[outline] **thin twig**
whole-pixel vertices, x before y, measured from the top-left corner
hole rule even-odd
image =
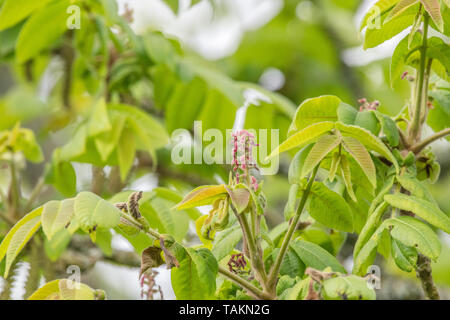
[[[302,213],[308,197],[320,164],[316,166],[311,175],[305,190],[303,194],[296,213],[292,220],[288,230],[283,240],[279,253],[271,270],[269,274],[268,280],[269,286],[273,288],[275,286],[277,277],[284,257],[291,241],[299,220]]]
[[[234,274],[225,268],[221,266],[219,266],[219,270],[218,268],[219,273],[225,276],[240,286],[248,291],[254,296],[259,299],[264,300],[272,300],[275,298],[270,295],[262,291],[244,279],[243,279],[237,275]]]
[[[426,146],[435,141],[448,135],[450,135],[450,128],[447,128],[443,130],[436,133],[420,142],[410,148],[410,150],[416,154],[420,153]]]

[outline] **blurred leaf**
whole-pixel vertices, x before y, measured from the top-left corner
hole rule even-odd
[[[337,259],[328,252],[319,246],[310,242],[305,241],[301,240],[295,240],[289,245],[300,258],[307,267],[311,267],[318,270],[323,270],[329,266],[335,272],[347,273],[345,269],[341,266]]]
[[[19,63],[23,63],[37,55],[42,51],[52,46],[55,42],[67,29],[66,22],[67,16],[66,9],[70,4],[70,0],[62,0],[60,1],[54,2],[43,8],[35,12],[25,24],[21,31],[17,42],[16,51],[16,58]],[[36,30],[39,30],[40,36],[36,36]]]
[[[29,0],[5,0],[0,12],[0,31],[8,28],[16,24],[27,17],[35,11],[40,8],[46,5],[51,1],[49,0],[43,0],[39,1]]]
[[[4,278],[7,278],[9,273],[10,268],[14,260],[20,252],[28,242],[41,225],[41,215],[44,207],[39,207],[26,215],[10,229],[8,233],[4,238],[0,246],[0,263],[6,255],[6,264],[5,269]]]

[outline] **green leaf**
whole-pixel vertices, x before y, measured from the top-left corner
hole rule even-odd
[[[52,184],[56,190],[57,190],[63,195],[67,197],[71,197],[75,195],[76,191],[76,174],[74,169],[71,163],[67,161],[60,161],[59,157],[60,149],[55,149],[49,169],[45,178],[45,182],[48,184]]]
[[[332,255],[327,251],[319,246],[313,243],[301,240],[295,240],[289,245],[300,258],[307,267],[311,267],[318,270],[323,270],[329,266],[335,272],[347,273],[346,271],[333,255]]]
[[[338,120],[337,114],[337,110],[341,103],[341,101],[338,97],[329,95],[327,96],[322,96],[305,100],[302,104],[298,107],[293,120],[289,129],[288,136],[290,136],[295,133],[311,125],[321,122],[332,122]]]
[[[415,18],[418,10],[418,5],[413,5],[406,10],[400,15],[384,24],[383,23],[389,13],[386,12],[381,15],[381,25],[378,29],[378,27],[367,29],[366,32],[364,42],[364,49],[372,48],[377,46],[396,35],[414,23]]]
[[[111,257],[113,253],[112,244],[111,245],[112,239],[112,234],[110,230],[108,229],[100,229],[96,230],[96,239],[95,243],[100,249],[106,257]]]
[[[171,269],[171,276],[172,286],[178,300],[197,300],[212,299],[216,286],[216,278],[218,270],[218,264],[212,253],[207,249],[202,248],[197,250],[190,248],[186,248],[186,255],[184,259],[180,261],[180,266]]]
[[[132,106],[121,104],[109,104],[107,109],[118,112],[123,116],[128,118],[139,127],[151,143],[151,147],[154,149],[158,149],[166,145],[169,141],[169,137],[163,125],[158,121],[152,117],[148,114],[137,108]]]
[[[232,202],[238,213],[242,213],[247,207],[249,203],[250,197],[250,192],[244,187],[237,187],[234,189],[230,189],[226,187],[228,193]]]
[[[46,203],[43,207],[42,216],[42,227],[45,234],[50,241],[54,235],[60,230],[65,228],[71,220],[74,214],[74,198],[61,201],[50,201]]]
[[[296,153],[290,164],[288,174],[288,180],[290,184],[301,184],[301,182],[304,177],[302,174],[303,167],[306,159],[309,153],[313,146],[311,143],[310,145],[306,146]]]
[[[383,200],[384,195],[385,195],[390,192],[393,186],[395,180],[393,176],[389,177],[388,177],[381,188],[379,192],[373,200],[370,206],[368,213],[370,215]]]
[[[352,273],[359,275],[365,275],[368,267],[372,264],[375,259],[376,255],[377,248],[386,230],[387,224],[385,220],[372,234],[362,247],[355,255],[354,251],[354,263]]]
[[[346,188],[347,191],[349,195],[354,202],[357,202],[358,200],[356,197],[355,193],[354,193],[351,179],[351,175],[350,166],[347,157],[343,156],[342,154],[340,162],[341,166],[340,165],[341,170],[341,174],[343,178]]]
[[[437,26],[439,31],[442,32],[444,31],[444,24],[440,8],[440,4],[439,0],[419,0],[423,5],[425,9],[431,17],[433,21],[436,25]]]
[[[24,128],[20,128],[13,145],[14,152],[22,152],[26,159],[34,163],[38,163],[44,160],[43,154],[41,149],[35,138],[33,131]]]
[[[428,44],[427,53],[426,53],[429,58],[432,58],[440,62],[445,69],[447,76],[450,76],[450,49],[449,45],[440,38],[436,37],[428,38]]]
[[[95,136],[106,131],[111,131],[111,126],[108,115],[107,106],[103,98],[95,102],[95,103],[91,108],[91,114],[87,125],[88,127],[88,136]]]
[[[339,153],[340,152],[334,152],[332,156],[332,161],[330,166],[329,175],[328,177],[331,182],[333,182],[338,169],[340,164],[341,157]]]
[[[85,284],[73,282],[72,280],[62,279],[60,280],[55,280],[47,283],[32,294],[27,300],[96,300],[97,292]]]
[[[329,279],[323,282],[322,293],[324,300],[375,300],[377,296],[373,288],[369,288],[367,280],[363,278],[353,275],[347,276],[341,276]]]
[[[23,248],[34,234],[39,228],[41,224],[41,215],[44,207],[39,207],[26,215],[19,221],[13,227],[3,239],[2,243],[0,245],[0,263],[6,255],[6,261],[4,278],[7,278],[9,273],[10,268],[14,260]]]
[[[415,268],[418,256],[417,250],[415,248],[407,246],[400,242],[392,238],[391,243],[392,256],[397,266],[402,270],[406,272],[412,272]]]
[[[355,260],[360,251],[373,235],[379,226],[382,217],[384,213],[388,206],[388,204],[384,201],[377,206],[374,212],[370,213],[366,222],[364,226],[359,235],[354,247],[353,256]]]
[[[430,227],[416,219],[408,216],[403,216],[401,217],[388,219],[384,222],[392,237],[405,245],[416,248],[417,250],[435,261],[439,256],[441,249],[441,245],[439,239]]]
[[[334,135],[324,135],[319,138],[310,151],[307,156],[305,160],[302,168],[301,175],[303,177],[310,173],[329,153],[341,143],[341,137]]]
[[[120,138],[122,137],[122,132],[128,119],[121,114],[116,112],[112,112],[110,117],[111,125],[114,129],[114,130],[102,133],[96,136],[95,141],[95,145],[100,155],[102,160],[106,162],[110,155],[115,150],[119,143]]]
[[[433,104],[434,108],[429,110],[429,114],[427,118],[427,124],[436,132],[448,128],[448,123],[450,123],[450,92],[447,90],[435,90],[430,92],[430,96],[434,99]],[[450,141],[450,136],[446,138]]]
[[[289,191],[288,200],[285,206],[284,211],[284,216],[286,221],[288,221],[295,215],[296,209],[297,197],[299,189],[299,185],[297,184],[292,184]]]
[[[161,233],[166,233],[172,235],[177,241],[181,241],[185,237],[189,227],[189,217],[186,211],[178,211],[174,208],[175,203],[165,198],[155,195],[150,200],[145,202],[141,201],[141,212],[150,225],[156,229]]]
[[[214,185],[212,186],[203,186],[193,189],[189,194],[185,196],[181,202],[177,204],[177,209],[179,210],[192,208],[205,205],[212,204],[217,198],[221,198],[227,196],[227,191],[225,185]]]
[[[236,246],[242,238],[242,231],[239,225],[231,227],[217,233],[214,239],[212,250],[212,252],[218,262],[221,260],[234,250]]]
[[[61,1],[56,1],[34,13],[26,22],[21,31],[17,42],[16,51],[16,58],[19,63],[23,63],[37,55],[42,51],[53,45],[56,41],[67,29],[66,23],[67,17],[66,11],[71,2],[67,0],[59,0]],[[35,35],[37,30],[39,31],[39,36]]]
[[[286,275],[290,275],[289,276],[294,278],[298,276],[302,277],[306,268],[305,265],[295,251],[290,247],[283,258],[280,269],[280,276]],[[271,253],[274,260],[279,252],[278,248]]]
[[[370,155],[364,146],[358,139],[351,137],[343,137],[342,141],[342,145],[347,152],[354,158],[361,168],[367,177],[374,188],[376,187],[376,170],[373,162]]]
[[[391,20],[399,15],[407,9],[419,1],[420,0],[400,0],[390,12],[386,19],[384,20],[384,24]]]
[[[136,149],[136,144],[135,137],[131,130],[126,128],[123,131],[118,143],[117,150],[119,167],[121,180],[125,181],[132,166],[134,161]]]
[[[373,110],[365,110],[358,112],[356,116],[354,125],[355,125],[368,130],[375,135],[378,135],[379,131],[379,123],[375,115]]]
[[[368,11],[364,17],[361,24],[360,29],[361,32],[365,26],[373,24],[373,20],[380,18],[381,15],[391,10],[400,0],[380,0],[374,4]]]
[[[296,283],[293,287],[288,289],[283,292],[283,297],[284,295],[286,300],[305,300],[303,299],[307,296],[309,285],[310,287],[310,282],[313,281],[311,278],[306,278]]]
[[[337,122],[336,127],[342,134],[344,136],[352,137],[356,139],[369,149],[377,152],[393,163],[397,171],[399,170],[398,164],[395,158],[389,150],[383,143],[380,139],[375,136],[369,131],[359,127],[350,125],[347,125]]]
[[[71,236],[70,232],[66,229],[61,229],[53,236],[51,240],[45,239],[44,247],[46,255],[49,257],[52,262],[58,260],[61,255],[67,248],[71,240]]]
[[[402,194],[394,194],[390,195],[385,195],[383,199],[394,207],[407,211],[412,212],[421,218],[433,225],[443,230],[448,233],[450,233],[450,218],[435,205],[425,200],[418,198],[414,196],[409,196]]]
[[[121,211],[115,207],[115,206],[96,195],[90,192],[81,192],[75,197],[74,206],[74,218],[79,222],[80,226],[83,230],[88,232],[93,230],[95,227],[107,229],[112,228],[118,225],[121,215]]]
[[[434,198],[429,191],[426,186],[417,179],[413,177],[405,175],[397,175],[396,179],[400,184],[403,188],[410,192],[413,196],[420,198],[429,202],[437,206],[437,204]]]
[[[382,130],[388,141],[391,146],[394,147],[398,146],[400,138],[397,126],[395,122],[392,118],[377,111],[376,110],[375,114],[380,122]]]
[[[5,0],[5,2],[1,8],[0,15],[0,31],[8,28],[13,26],[33,13],[33,12],[41,7],[46,5],[51,0],[43,0],[39,1],[31,0]]]
[[[408,36],[404,37],[399,43],[395,49],[391,59],[390,70],[390,77],[391,87],[393,87],[394,82],[400,78],[404,71],[406,66],[406,62],[405,60],[410,52],[410,47],[415,48],[419,46],[421,41],[421,36],[417,32],[412,39],[410,45],[408,42]]]
[[[293,134],[288,138],[271,153],[266,159],[266,161],[271,158],[281,153],[294,148],[299,148],[314,142],[322,135],[326,133],[331,131],[334,127],[334,123],[326,121],[310,125],[302,130]]]
[[[352,125],[355,123],[356,118],[358,114],[358,111],[353,107],[352,106],[345,103],[341,103],[338,108],[337,110],[338,120],[339,121],[345,124]]]
[[[309,214],[317,221],[331,228],[348,232],[353,232],[353,219],[351,209],[343,198],[335,192],[329,189],[321,182],[314,182],[311,191],[308,209]]]

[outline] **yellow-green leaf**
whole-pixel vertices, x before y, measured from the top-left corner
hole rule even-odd
[[[57,232],[66,227],[66,226],[71,220],[73,216],[74,210],[74,199],[72,198],[61,201],[50,201],[46,203],[43,207],[42,218],[42,227],[45,234],[50,241]]]
[[[388,206],[388,204],[384,201],[371,213],[370,213],[364,226],[359,235],[354,247],[353,256],[355,260],[363,246],[367,243],[374,233],[380,224],[380,221],[384,213]]]
[[[397,171],[399,170],[398,164],[395,158],[387,147],[383,143],[380,139],[367,130],[356,126],[351,125],[347,125],[337,122],[335,127],[341,132],[343,136],[352,137],[356,139],[368,148],[380,154],[393,163]]]
[[[39,207],[31,212],[25,216],[18,222],[14,226],[8,233],[3,240],[0,246],[0,261],[2,261],[6,254],[6,262],[5,273],[4,278],[8,278],[9,270],[14,260],[23,248],[38,229],[41,224],[41,215],[44,207]]]
[[[339,167],[340,162],[340,158],[341,158],[338,152],[334,152],[332,156],[332,159],[328,177],[330,181],[334,181],[336,173]]]
[[[386,23],[399,15],[411,6],[420,0],[401,0],[401,1],[397,3],[395,7],[389,12],[389,14],[383,23]]]
[[[74,218],[80,225],[84,231],[91,231],[98,227],[106,229],[112,228],[118,225],[121,217],[121,211],[112,204],[108,202],[96,195],[90,192],[81,192],[75,197],[74,206]]]
[[[211,186],[202,186],[192,190],[189,194],[185,196],[181,202],[176,205],[177,209],[180,210],[192,208],[200,206],[212,204],[215,199],[226,196],[227,192],[225,185],[215,185]]]
[[[47,283],[32,294],[27,300],[96,300],[96,291],[84,284],[75,282],[71,280],[63,279],[59,279]]]
[[[306,158],[302,168],[301,176],[304,177],[316,167],[331,151],[339,145],[341,141],[341,137],[334,135],[322,135],[317,141],[314,145]]]
[[[438,28],[440,32],[444,32],[444,24],[440,9],[440,4],[439,0],[420,0],[420,1],[423,5],[425,9],[428,13]]]
[[[125,181],[132,166],[135,156],[136,148],[136,144],[135,137],[132,131],[126,128],[123,131],[118,143],[117,150],[118,159],[121,181]]]
[[[422,222],[414,218],[407,216],[403,216],[396,218],[392,218],[384,221],[384,223],[393,238],[408,246],[416,248],[420,252],[432,259],[435,260],[439,257],[441,249],[441,245],[437,236],[432,229]]]
[[[281,153],[289,150],[295,148],[299,148],[311,143],[315,141],[322,135],[326,133],[331,131],[334,127],[334,122],[325,121],[327,122],[320,122],[309,126],[300,131],[295,133],[288,138],[271,153],[266,159],[266,161],[271,158]]]
[[[369,24],[371,24],[374,19],[379,19],[381,15],[393,8],[395,4],[399,2],[401,0],[380,0],[374,4],[368,11],[364,17],[361,24],[360,29],[361,30]]]
[[[354,202],[357,202],[358,200],[355,195],[352,184],[350,166],[347,158],[343,155],[342,155],[340,160],[341,166],[340,165],[341,170],[341,174],[343,178],[347,191],[349,195]]]
[[[450,234],[450,218],[435,205],[425,200],[418,198],[414,196],[410,196],[397,193],[399,194],[392,194],[384,196],[385,201],[392,205],[394,207],[407,211],[412,212],[424,220]]]
[[[337,193],[329,189],[322,182],[314,182],[314,183],[311,189],[310,199],[308,209],[309,214],[317,221],[331,228],[348,232],[353,232],[353,216],[350,208],[344,199]]]
[[[319,122],[330,121],[338,121],[337,110],[342,101],[338,97],[330,95],[326,95],[328,96],[323,96],[307,99],[298,107],[293,120],[289,129],[288,136],[289,136],[311,125]]]
[[[51,0],[42,0],[38,1],[34,0],[6,0],[1,8],[0,15],[0,31],[8,28],[13,26],[22,20],[27,17],[37,9],[47,4]]]
[[[362,143],[358,139],[351,137],[343,137],[342,144],[344,148],[357,162],[360,166],[364,173],[366,175],[373,187],[376,187],[376,170],[373,162],[368,152]]]

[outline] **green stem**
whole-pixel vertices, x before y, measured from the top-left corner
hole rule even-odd
[[[418,143],[410,148],[410,152],[411,151],[416,154],[420,153],[426,146],[435,141],[448,135],[450,135],[450,128],[447,128],[443,130],[438,132]]]
[[[264,292],[253,285],[244,279],[243,279],[237,275],[229,271],[225,268],[221,266],[219,266],[218,272],[231,280],[240,286],[245,289],[258,299],[265,300],[270,300],[274,299],[274,297]]]
[[[256,276],[260,282],[264,288],[266,284],[266,274],[263,263],[261,257],[258,253],[258,248],[256,245],[255,239],[252,233],[245,214],[239,214],[234,206],[231,203],[230,206],[236,217],[241,226],[246,243],[244,243],[244,247],[247,246],[249,253],[249,257],[251,261]]]
[[[282,262],[297,226],[299,220],[302,213],[308,197],[320,164],[316,166],[311,175],[296,212],[296,214],[293,218],[288,230],[283,240],[279,253],[276,258],[275,263],[270,272],[268,279],[269,287],[274,288],[276,283],[277,278]]]
[[[427,43],[428,30],[429,20],[429,15],[425,13],[424,18],[424,25],[423,38],[422,45],[420,49],[420,60],[419,73],[418,84],[416,92],[416,100],[412,123],[409,137],[411,142],[416,141],[417,137],[420,132],[420,122],[422,106],[424,89],[424,85],[426,61]]]

